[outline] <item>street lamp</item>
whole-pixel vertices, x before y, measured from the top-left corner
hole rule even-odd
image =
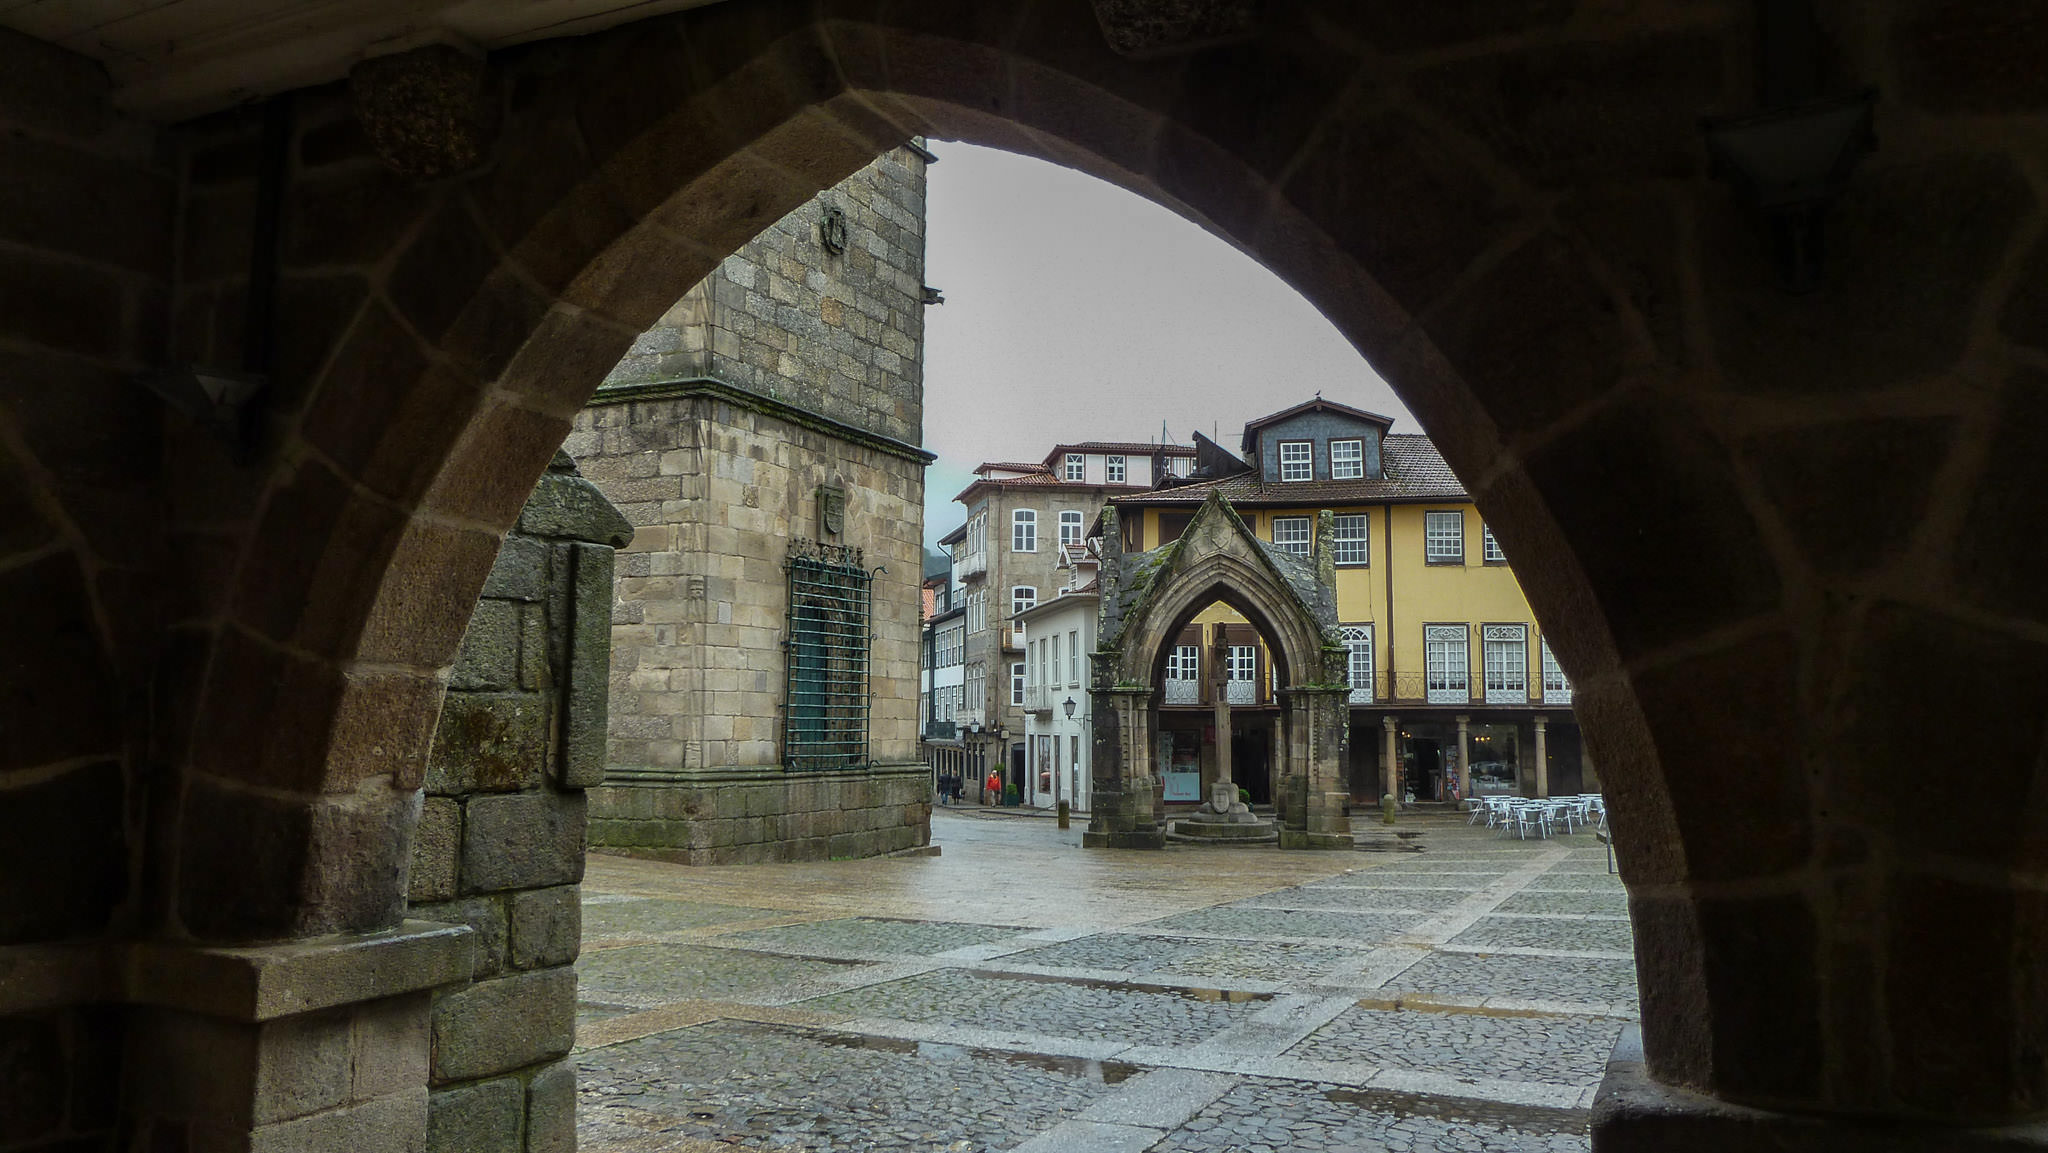
[[[1077,707],[1077,703],[1071,695],[1063,702],[1063,706],[1066,717],[1070,720],[1074,717]]]

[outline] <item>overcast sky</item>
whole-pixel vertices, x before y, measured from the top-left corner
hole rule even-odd
[[[926,309],[924,445],[940,457],[927,473],[926,542],[960,525],[965,509],[952,501],[983,460],[1041,460],[1061,440],[1159,440],[1162,423],[1177,444],[1197,429],[1233,448],[1246,420],[1322,395],[1395,418],[1397,431],[1421,431],[1389,387],[1310,303],[1250,258],[1170,211],[1103,181],[1045,162],[966,144],[934,142],[939,161],[929,168],[926,282],[942,290],[947,303]]]

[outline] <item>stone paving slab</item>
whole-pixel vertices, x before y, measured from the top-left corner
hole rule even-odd
[[[1358,1150],[1461,1153],[1579,1153],[1587,1148],[1586,1121],[1546,1112],[1448,1102],[1438,1105],[1394,1094],[1283,1081],[1247,1080],[1153,1146],[1150,1153],[1351,1153]]]
[[[1435,952],[1417,962],[1388,983],[1387,988],[1423,992],[1599,1003],[1635,1006],[1637,999],[1633,961],[1616,959],[1548,958],[1537,961],[1515,955]]]
[[[1200,999],[1190,995],[1058,982],[988,977],[948,970],[804,1001],[805,1007],[860,1016],[944,1022],[1074,1037],[1130,1042],[1141,1040],[1192,1045],[1227,1028],[1248,1010],[1249,1004]]]
[[[1458,889],[1431,890],[1366,888],[1360,887],[1328,888],[1301,887],[1286,890],[1236,903],[1233,908],[1328,909],[1347,911],[1386,911],[1425,914],[1438,911],[1462,899],[1468,893]]]
[[[865,918],[846,918],[723,934],[717,938],[718,944],[812,956],[931,955],[970,946],[1010,940],[1019,936],[1020,929],[1010,927]]]
[[[774,994],[809,985],[833,983],[846,978],[849,966],[828,962],[746,952],[694,943],[656,943],[585,952],[577,963],[580,1000],[596,1005],[646,1007],[705,997],[743,999]]]
[[[1087,1062],[1064,1062],[751,1023],[715,1022],[584,1052],[578,1058],[581,1145],[588,1150],[642,1140],[649,1131],[716,1142],[722,1147],[797,1149],[826,1153],[1009,1149],[1078,1112],[1106,1094],[1127,1073]]]
[[[1276,910],[1223,907],[1197,910],[1143,924],[1143,930],[1165,934],[1178,930],[1262,940],[1278,938],[1329,940],[1377,944],[1400,934],[1420,918],[1398,913],[1348,913],[1314,910]]]
[[[1352,1008],[1286,1051],[1286,1055],[1308,1060],[1367,1061],[1387,1067],[1452,1074],[1460,1078],[1507,1080],[1578,1086],[1599,1080],[1624,1023],[1616,1020],[1589,1020],[1575,1017],[1497,1016],[1471,1012],[1424,1012]]]
[[[599,897],[584,899],[582,915],[583,940],[587,942],[620,938],[646,938],[722,924],[789,916],[785,911],[657,898],[606,899]]]
[[[1563,892],[1532,889],[1522,891],[1501,904],[1496,911],[1500,913],[1594,914],[1627,917],[1627,902],[1625,892]]]
[[[1627,920],[1597,920],[1585,918],[1483,916],[1470,928],[1451,939],[1451,945],[1478,947],[1498,946],[1558,950],[1591,950],[1627,952],[1633,949],[1632,928]]]
[[[1135,975],[1160,974],[1233,981],[1245,978],[1274,981],[1303,979],[1344,960],[1358,957],[1358,950],[1331,944],[1238,941],[1209,938],[1195,939],[1144,935],[1105,933],[1049,947],[1007,955],[1003,961],[1049,967],[1078,967],[1093,970],[1112,970]]]

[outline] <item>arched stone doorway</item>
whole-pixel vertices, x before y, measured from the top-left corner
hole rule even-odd
[[[1631,7],[1275,4],[1227,31],[1119,18],[1120,4],[918,5],[731,0],[596,36],[502,50],[491,63],[504,126],[484,168],[417,186],[379,169],[338,85],[300,92],[287,160],[274,399],[256,460],[232,467],[197,426],[164,415],[131,377],[175,360],[236,360],[260,125],[231,111],[169,130],[119,117],[89,63],[35,58],[33,93],[0,109],[26,141],[11,156],[8,287],[39,307],[12,312],[0,426],[0,603],[7,607],[5,816],[15,836],[4,940],[266,941],[381,929],[397,921],[420,767],[461,630],[501,537],[578,407],[633,336],[745,236],[911,133],[971,139],[1075,165],[1174,205],[1255,254],[1309,296],[1394,382],[1478,500],[1559,647],[1608,790],[1638,931],[1648,1067],[1664,1082],[1798,1114],[2004,1123],[2048,1111],[2048,999],[2040,994],[2048,605],[2041,588],[2048,346],[2039,17],[1986,2],[1828,7],[1829,80],[1883,86],[1878,149],[1828,220],[1830,263],[1814,293],[1785,296],[1752,226],[1708,172],[1698,118],[1753,109],[1757,25],[1741,4]]]
[[[1158,772],[1155,755],[1162,668],[1183,627],[1200,611],[1219,600],[1249,619],[1270,646],[1281,709],[1274,735],[1275,805],[1283,848],[1351,848],[1341,776],[1348,730],[1344,648],[1338,639],[1329,515],[1319,518],[1313,561],[1300,558],[1261,543],[1220,495],[1214,495],[1197,510],[1180,539],[1149,551],[1125,555],[1115,509],[1104,514],[1101,619],[1090,671],[1095,731],[1093,767],[1097,806],[1084,844],[1093,847],[1161,847],[1165,838],[1157,803]],[[1232,734],[1220,725],[1213,738],[1226,751]]]

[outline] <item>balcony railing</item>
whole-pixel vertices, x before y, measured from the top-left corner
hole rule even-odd
[[[963,553],[958,563],[958,575],[963,579],[984,575],[988,568],[987,551]]]

